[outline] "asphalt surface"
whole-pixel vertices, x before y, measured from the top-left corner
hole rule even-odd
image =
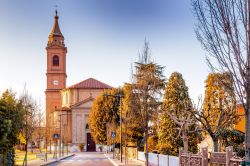
[[[113,164],[109,160],[103,153],[93,152],[86,152],[82,153],[77,153],[75,156],[62,160],[61,161],[50,165],[51,166],[113,166]]]

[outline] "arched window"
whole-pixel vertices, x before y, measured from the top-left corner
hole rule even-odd
[[[53,57],[53,66],[59,66],[59,56],[55,55]]]

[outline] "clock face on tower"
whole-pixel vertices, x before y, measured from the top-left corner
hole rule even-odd
[[[57,86],[59,83],[59,81],[58,80],[54,80],[53,82],[54,83],[52,84]]]

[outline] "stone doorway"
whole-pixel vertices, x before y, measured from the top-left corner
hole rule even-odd
[[[87,150],[88,152],[92,152],[96,151],[96,145],[91,135],[91,133],[87,133]]]

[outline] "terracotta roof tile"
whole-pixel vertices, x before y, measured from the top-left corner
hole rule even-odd
[[[112,87],[108,85],[93,78],[89,78],[85,80],[73,85],[67,88],[72,89],[76,88],[83,89],[111,89]]]

